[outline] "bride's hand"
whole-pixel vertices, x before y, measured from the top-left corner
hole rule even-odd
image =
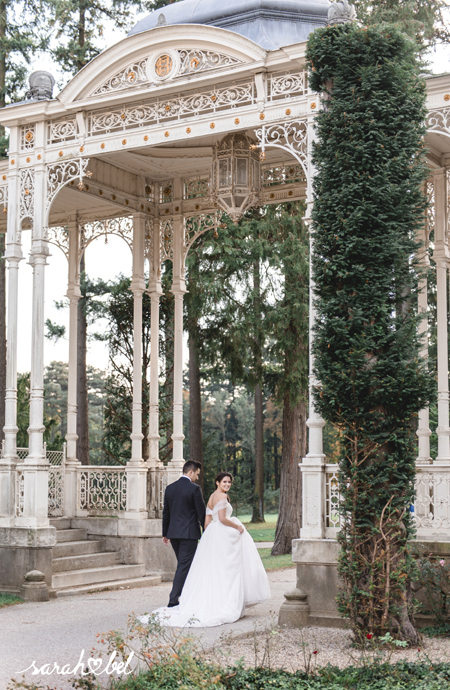
[[[238,530],[241,535],[245,530],[246,529],[242,526],[240,526],[239,525]]]

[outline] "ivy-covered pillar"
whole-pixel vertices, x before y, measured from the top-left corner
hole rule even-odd
[[[447,314],[447,273],[449,258],[449,253],[447,233],[447,176],[445,167],[433,170],[435,207],[435,249],[433,257],[436,263],[437,305],[437,342],[438,416],[438,426],[436,430],[438,438],[438,453],[434,464],[450,464],[449,394],[448,373],[448,337]]]

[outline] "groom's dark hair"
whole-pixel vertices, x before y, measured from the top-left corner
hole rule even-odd
[[[191,471],[195,471],[198,469],[202,470],[202,465],[200,462],[188,460],[184,465],[183,468],[183,474],[186,474]]]

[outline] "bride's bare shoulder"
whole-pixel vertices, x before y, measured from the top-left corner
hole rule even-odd
[[[207,506],[211,511],[219,502],[225,500],[222,498],[222,494],[220,494],[217,491],[212,493],[208,501]]]

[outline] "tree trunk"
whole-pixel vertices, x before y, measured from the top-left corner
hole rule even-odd
[[[197,333],[197,320],[195,319],[190,326],[189,337],[189,420],[190,460],[202,463],[202,468],[198,482],[204,492],[203,444],[202,435],[202,411],[199,360]]]
[[[274,545],[270,554],[274,556],[292,553],[292,539],[299,538],[300,533],[302,510],[302,478],[300,469],[298,465],[306,454],[306,404],[301,402],[291,407],[289,392],[284,398],[282,429],[283,444],[282,449],[279,513],[278,517]]]
[[[253,509],[251,521],[252,523],[265,521],[264,514],[264,455],[263,432],[264,428],[263,407],[263,394],[261,386],[258,383],[255,388],[255,393],[254,397],[255,403],[255,480],[253,502]]]
[[[83,280],[85,272],[85,258],[83,253],[80,263],[80,275],[82,279],[81,292],[82,290],[82,296],[78,303],[77,326],[77,433],[78,437],[77,446],[77,457],[82,465],[90,465],[89,450],[89,428],[88,405],[88,393],[86,363],[87,345],[87,333],[86,302],[85,287],[83,290]]]
[[[5,407],[6,383],[6,280],[5,261],[3,258],[5,250],[5,235],[1,233],[0,238],[0,402],[0,443],[4,437],[3,427],[5,423]]]

